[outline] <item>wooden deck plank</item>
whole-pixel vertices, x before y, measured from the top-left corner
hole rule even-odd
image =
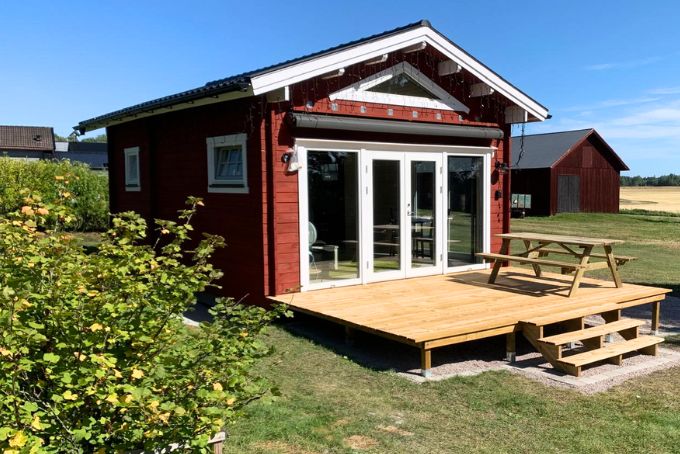
[[[669,290],[628,284],[618,289],[610,282],[584,278],[578,295],[571,298],[565,298],[571,278],[556,274],[546,273],[538,279],[528,269],[504,268],[495,285],[486,284],[490,270],[409,279],[280,295],[270,299],[288,304],[292,309],[413,345],[419,345],[428,342],[432,345],[442,345],[508,332],[521,321],[548,315],[556,311],[580,310],[609,303],[623,307],[661,300]]]

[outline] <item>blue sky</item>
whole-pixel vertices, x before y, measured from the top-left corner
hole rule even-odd
[[[442,1],[438,2],[388,1],[192,1],[5,1],[0,9],[0,124],[53,125],[56,132],[65,136],[78,121],[143,101],[199,86],[205,82],[294,57],[426,18],[440,31],[551,110],[552,120],[527,126],[526,133],[595,127],[631,167],[631,174],[651,175],[680,172],[680,95],[680,2],[667,0],[648,2],[630,0],[550,1]]]

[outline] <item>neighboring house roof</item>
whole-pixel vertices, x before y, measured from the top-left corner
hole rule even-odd
[[[511,166],[512,170],[551,168],[555,165],[572,150],[590,137],[601,144],[600,150],[610,155],[617,170],[630,170],[627,166],[615,152],[593,128],[578,130],[529,135],[512,137],[511,149],[513,156]]]
[[[101,169],[106,168],[108,164],[107,143],[81,142],[56,142],[56,148],[59,153],[55,155],[57,159],[62,160],[66,159],[87,164],[94,169]]]
[[[55,148],[53,128],[49,127],[23,126],[0,126],[0,151],[30,151],[53,152]]]
[[[178,105],[187,103],[186,108],[206,103],[211,103],[258,95],[278,90],[298,82],[325,74],[402,49],[424,43],[440,52],[526,112],[526,120],[543,120],[548,118],[548,109],[543,106],[518,89],[433,28],[429,22],[424,20],[398,28],[274,65],[209,82],[203,86],[122,109],[81,122],[73,128],[82,133],[117,123],[130,121],[138,117],[164,113]]]

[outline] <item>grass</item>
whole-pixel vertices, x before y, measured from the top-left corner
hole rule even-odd
[[[228,429],[230,436],[225,446],[227,453],[349,453],[536,452],[677,452],[680,441],[680,367],[630,380],[606,392],[591,396],[537,384],[525,378],[505,372],[489,372],[475,376],[415,385],[393,372],[367,368],[280,325],[272,328],[265,339],[278,350],[257,367],[280,388],[283,397],[271,404],[256,403],[248,408],[245,417]],[[513,230],[559,233],[620,238],[628,241],[614,250],[621,254],[638,256],[639,260],[622,267],[625,281],[680,288],[680,218],[670,216],[565,214],[554,217],[513,220]],[[364,336],[355,348],[360,350],[362,342],[376,342],[369,336]],[[680,336],[669,339],[669,345],[680,347]],[[324,324],[337,333],[339,339],[341,330]]]
[[[680,381],[677,369],[656,373],[642,379],[633,380],[608,392],[593,396],[538,385],[524,378],[505,372],[490,372],[467,378],[457,378],[417,385],[393,373],[370,370],[308,340],[296,336],[277,326],[268,334],[267,341],[277,346],[278,353],[259,366],[280,388],[283,397],[271,404],[253,404],[247,412],[247,417],[228,429],[230,436],[225,448],[227,453],[353,453],[352,446],[365,448],[362,452],[378,453],[465,452],[673,452],[680,442]]]

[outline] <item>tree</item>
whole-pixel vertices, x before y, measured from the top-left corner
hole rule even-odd
[[[244,307],[230,299],[220,299],[212,311],[215,320],[192,330],[183,325],[181,314],[194,303],[196,292],[202,291],[222,274],[208,263],[213,251],[224,244],[221,237],[207,235],[190,249],[191,221],[202,201],[191,197],[176,221],[156,220],[156,241],[148,243],[146,222],[134,213],[124,213],[114,218],[111,229],[105,234],[96,254],[88,254],[63,227],[76,220],[69,208],[71,197],[63,178],[56,180],[61,196],[60,204],[44,205],[38,195],[27,195],[20,211],[0,219],[0,439],[0,450],[7,454],[42,452],[51,453],[125,452],[135,449],[154,450],[175,442],[186,443],[190,452],[205,451],[208,438],[240,414],[246,404],[268,394],[268,383],[250,372],[255,361],[269,352],[258,336],[270,321],[286,312],[280,306],[270,311],[255,307]],[[46,222],[49,217],[57,220],[50,228]]]
[[[86,138],[82,139],[81,142],[90,143],[107,143],[107,135],[105,134],[101,134],[94,137]]]

